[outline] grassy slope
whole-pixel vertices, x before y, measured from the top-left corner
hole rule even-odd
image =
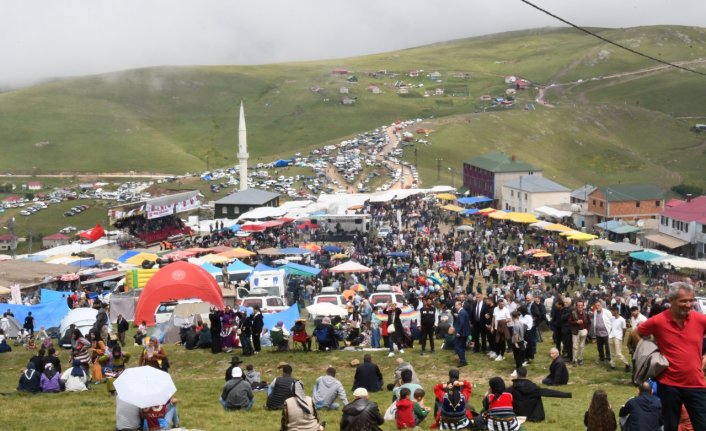
[[[245,431],[279,429],[280,412],[264,411],[265,392],[256,393],[256,404],[251,412],[224,412],[217,402],[223,383],[223,372],[228,366],[230,354],[214,355],[204,351],[186,351],[176,346],[166,346],[176,386],[182,424],[189,429],[217,430],[236,425],[236,429]],[[21,396],[13,393],[21,369],[32,354],[19,347],[12,352],[1,356],[0,389],[4,410],[3,421],[6,429],[25,430],[53,429],[59,424],[66,429],[111,429],[114,423],[114,399],[109,396],[104,385],[92,386],[89,392],[52,395]],[[583,413],[588,407],[593,391],[600,388],[608,391],[610,401],[616,410],[630,397],[634,395],[634,390],[629,384],[629,375],[621,371],[609,372],[593,364],[596,357],[595,344],[586,347],[586,366],[570,370],[570,384],[563,389],[573,393],[573,399],[546,398],[544,402],[547,418],[543,423],[525,425],[528,431],[551,430],[582,430]],[[348,364],[354,358],[361,359],[362,354],[353,352],[305,353],[278,353],[264,352],[259,355],[246,359],[246,363],[253,363],[265,380],[270,381],[277,376],[276,364],[280,361],[289,361],[294,367],[294,376],[303,380],[306,392],[310,394],[315,380],[330,364],[338,368],[337,378],[341,380],[350,398],[354,371]],[[507,384],[511,383],[509,377],[513,364],[511,357],[501,363],[493,362],[483,355],[469,355],[469,366],[463,370],[462,377],[475,383],[471,402],[478,409],[490,377],[497,375],[504,377]],[[446,379],[447,370],[456,362],[451,351],[442,351],[433,356],[419,357],[418,346],[405,356],[415,367],[427,392],[427,405],[433,405],[432,386]],[[546,354],[550,346],[550,333],[544,333],[545,342],[538,345],[539,354],[536,362],[529,367],[530,377],[537,382],[548,373],[549,360]],[[381,352],[374,354],[373,361],[380,365],[386,383],[390,381],[394,368],[394,361]],[[338,429],[340,412],[321,412],[321,418],[329,423],[327,429]],[[370,397],[384,409],[390,404],[390,392],[379,392]],[[60,357],[64,367],[69,357],[63,350]],[[387,422],[382,429],[395,430],[394,422]],[[128,347],[134,358],[138,357],[138,348]],[[35,414],[46,409],[49,404],[51,414]],[[426,429],[430,424],[428,418],[424,423]]]
[[[41,172],[54,171],[143,171],[184,172],[205,169],[207,158],[211,166],[233,164],[236,146],[238,101],[245,100],[251,156],[258,161],[321,145],[401,118],[440,117],[475,111],[479,94],[497,94],[505,90],[500,76],[514,73],[540,83],[607,74],[651,65],[648,61],[610,48],[608,58],[596,62],[594,58],[604,47],[600,41],[568,29],[543,29],[475,38],[359,58],[250,67],[223,66],[144,69],[59,81],[0,95],[0,144],[4,150],[0,170]],[[663,49],[673,61],[703,56],[705,30],[680,27],[652,27],[622,30],[605,30],[605,34],[655,54]],[[448,78],[448,85],[465,85],[471,94],[469,98],[400,98],[391,86],[396,78],[379,79],[366,76],[364,72],[382,69],[404,73],[411,70],[470,73],[470,80]],[[665,80],[656,76],[657,82],[626,91],[667,86],[682,95],[696,84],[690,78]],[[347,84],[358,101],[355,107],[340,106],[338,88]],[[329,74],[334,67],[353,69],[361,82],[348,85],[342,77]],[[618,92],[614,89],[591,94],[591,101],[622,101],[610,98]],[[704,114],[696,101],[678,111],[682,115]],[[383,95],[373,95],[365,90],[368,84],[382,85]],[[315,95],[308,90],[314,85],[324,88],[323,94]],[[646,107],[661,110],[659,98]],[[433,84],[426,78],[418,78],[427,88]],[[560,124],[561,113],[554,117],[553,124]]]

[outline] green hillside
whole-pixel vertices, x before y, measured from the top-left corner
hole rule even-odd
[[[655,66],[655,64],[571,29],[539,29],[473,38],[357,58],[248,67],[232,66],[150,68],[56,81],[0,95],[0,172],[22,173],[143,171],[173,173],[197,172],[210,167],[234,165],[237,142],[237,112],[240,99],[245,102],[251,160],[255,162],[310,149],[399,119],[430,118],[432,145],[419,147],[420,170],[425,184],[436,182],[436,157],[453,160],[460,170],[460,160],[486,150],[499,148],[541,165],[549,174],[573,185],[583,181],[654,179],[656,171],[667,185],[682,181],[705,184],[697,168],[705,162],[700,136],[688,131],[692,122],[675,118],[706,116],[706,78],[669,70],[610,79],[590,80]],[[691,61],[706,58],[706,28],[658,26],[627,29],[595,30],[607,37],[668,61]],[[502,76],[513,74],[541,85],[571,83],[550,88],[545,99],[556,108],[535,105],[536,111],[521,110],[538,95],[534,89],[518,93],[515,109],[480,113],[489,105],[480,103],[479,95],[501,96],[507,87]],[[396,80],[423,86],[401,96],[394,86]],[[340,87],[345,85],[356,102],[353,106],[341,105]],[[424,92],[443,87],[445,96],[424,97]],[[432,82],[427,75],[435,70],[442,74],[442,82]],[[368,91],[368,85],[380,86],[381,95]],[[705,62],[689,65],[706,72]],[[407,73],[421,69],[420,77],[410,78]],[[348,69],[350,74],[331,73],[336,68]],[[358,82],[348,82],[347,76],[355,76]]]

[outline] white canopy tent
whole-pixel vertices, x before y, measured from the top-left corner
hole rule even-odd
[[[535,209],[534,210],[535,213],[557,219],[561,219],[565,217],[570,217],[573,213],[570,211],[559,210],[551,207],[546,206],[542,206]]]

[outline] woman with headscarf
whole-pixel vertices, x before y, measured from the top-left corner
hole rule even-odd
[[[113,383],[118,376],[125,370],[126,364],[129,360],[131,356],[129,352],[122,352],[122,347],[118,344],[116,344],[112,351],[107,352],[97,360],[104,368],[104,374],[107,379],[107,391],[112,394],[116,392]]]
[[[512,394],[505,391],[505,384],[503,379],[499,377],[494,377],[489,380],[489,392],[483,400],[483,409],[486,422],[486,426],[489,431],[519,431],[520,425],[513,410],[513,398]]]
[[[223,350],[227,353],[231,353],[236,346],[235,342],[236,330],[235,322],[236,316],[234,312],[227,306],[224,312],[221,317],[221,334],[220,332],[222,346]]]
[[[72,340],[72,347],[71,356],[72,360],[79,360],[80,366],[84,368],[84,371],[88,372],[88,365],[90,361],[91,355],[91,343],[84,337],[79,329],[74,329]]]
[[[87,390],[86,384],[88,381],[88,374],[84,370],[79,359],[74,359],[72,363],[72,367],[66,369],[61,376],[61,380],[64,384],[66,392],[78,392]]]
[[[47,393],[55,393],[61,391],[60,378],[59,374],[51,363],[46,363],[44,373],[40,377],[40,383],[41,391]]]
[[[282,413],[281,431],[322,431],[325,426],[325,422],[320,422],[312,398],[305,395],[303,384],[299,379],[293,383],[294,387],[294,396],[288,398],[285,402]]]
[[[167,356],[156,337],[149,338],[149,340],[141,355],[139,363],[140,366],[150,366],[165,371],[163,363],[166,360]]]
[[[470,425],[470,420],[467,415],[466,408],[467,399],[464,393],[470,394],[470,388],[466,387],[462,381],[454,380],[448,382],[445,386],[445,392],[441,398],[440,407],[438,413],[437,420],[439,429],[452,430],[467,429]],[[438,390],[435,387],[435,392]]]
[[[102,340],[99,333],[94,330],[89,331],[91,359],[90,358],[92,380],[97,384],[101,382],[103,378],[102,366],[98,360],[101,357],[106,353],[106,348],[105,344]]]
[[[41,391],[40,374],[39,372],[35,370],[35,365],[33,362],[29,362],[26,368],[20,376],[18,385],[17,390],[27,392],[33,393],[37,393]]]

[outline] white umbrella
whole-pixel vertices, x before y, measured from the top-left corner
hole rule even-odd
[[[346,262],[330,268],[330,272],[335,273],[346,273],[367,272],[371,272],[371,269],[359,263],[352,261],[348,261]]]
[[[333,316],[348,317],[348,311],[337,305],[330,303],[325,302],[321,302],[305,307],[311,316]]]
[[[466,225],[463,225],[456,227],[456,230],[459,231],[469,231],[473,230],[473,227]]]
[[[177,390],[169,374],[153,367],[147,366],[142,366],[127,369],[115,380],[114,384],[118,398],[128,403],[136,406],[140,408],[146,408],[156,406],[165,405]]]

